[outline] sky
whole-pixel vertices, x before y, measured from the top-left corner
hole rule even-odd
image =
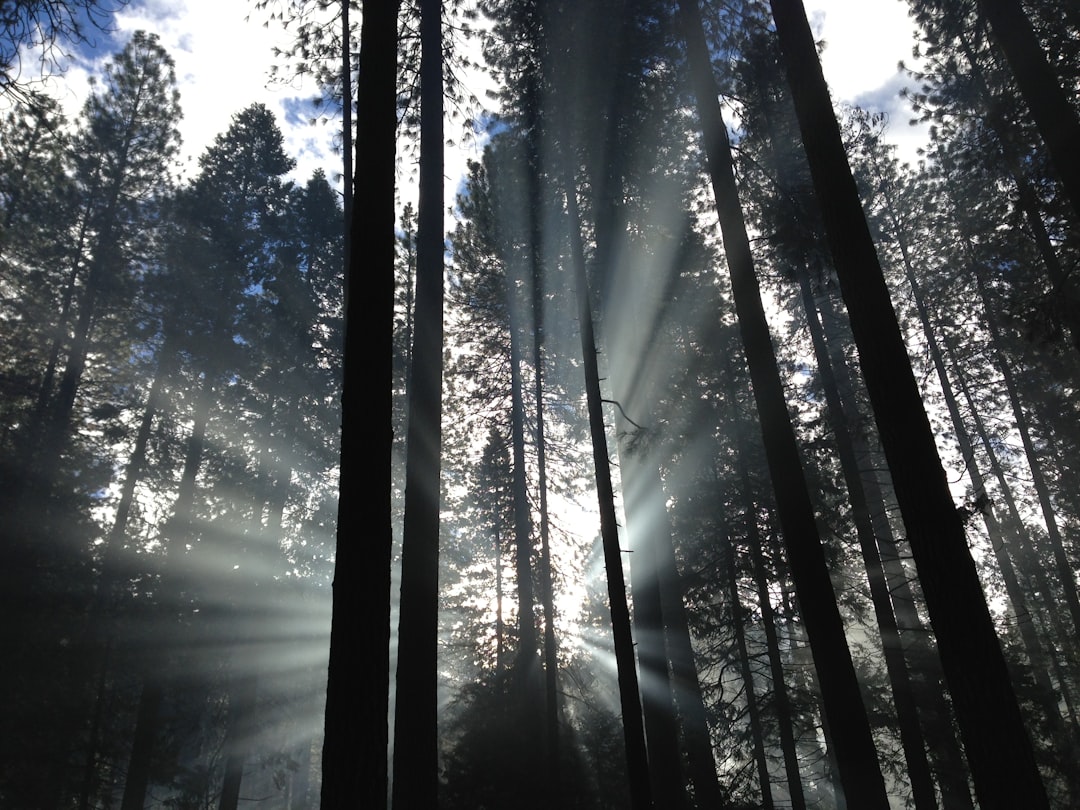
[[[143,29],[156,33],[175,60],[184,116],[180,128],[183,139],[182,170],[194,175],[198,156],[228,126],[232,115],[255,101],[262,102],[275,112],[285,135],[287,152],[298,160],[292,178],[303,184],[316,167],[323,167],[333,182],[341,164],[331,145],[336,133],[333,123],[309,124],[314,112],[309,100],[318,93],[313,83],[287,85],[269,80],[274,46],[287,47],[293,35],[276,22],[263,26],[268,12],[255,10],[251,0],[133,0],[116,15],[114,33],[95,37],[96,49],[77,54],[64,76],[50,82],[73,118],[78,113],[88,89],[88,75],[121,46],[134,30]],[[822,64],[836,100],[890,113],[889,138],[898,145],[902,159],[913,162],[926,130],[907,126],[911,114],[896,96],[906,80],[896,63],[911,58],[913,24],[907,16],[906,0],[807,0],[806,7],[816,36],[826,42]],[[458,177],[464,174],[465,161],[477,153],[459,150],[448,156],[448,205],[452,203]],[[475,77],[469,89],[483,99],[483,78]],[[450,124],[446,135],[455,135]]]

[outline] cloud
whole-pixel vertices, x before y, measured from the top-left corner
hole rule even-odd
[[[298,160],[292,176],[299,182],[305,182],[317,165],[322,165],[331,177],[341,161],[332,150],[333,127],[308,125],[311,117],[300,112],[317,91],[314,83],[271,83],[270,74],[274,47],[288,47],[292,36],[275,23],[265,27],[252,13],[251,5],[245,0],[147,0],[127,6],[116,18],[116,27],[121,36],[120,45],[137,29],[156,33],[175,62],[184,118],[180,126],[183,141],[182,161],[188,176],[197,164],[196,160],[217,135],[229,127],[233,114],[258,101],[274,111],[285,136],[287,151]]]

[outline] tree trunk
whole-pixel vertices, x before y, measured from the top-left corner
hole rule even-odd
[[[381,809],[386,806],[388,789],[388,737],[392,519],[391,507],[393,439],[393,328],[395,252],[395,168],[397,105],[397,0],[364,3],[360,50],[365,68],[360,77],[358,105],[365,118],[358,134],[355,186],[365,190],[346,221],[345,334],[339,505],[333,592],[333,607],[322,760],[321,806],[326,810],[350,810],[358,805]],[[363,415],[359,403],[370,408]]]
[[[711,739],[684,604],[684,589],[679,577],[662,483],[658,469],[651,465],[645,472],[652,481],[648,485],[655,507],[660,510],[662,525],[657,534],[658,541],[655,552],[660,588],[661,610],[664,622],[676,710],[683,721],[683,733],[687,751],[688,767],[697,807],[703,809],[721,806],[721,799]]]
[[[889,516],[890,507],[874,470],[876,463],[860,430],[851,432],[862,471],[863,485],[871,511],[871,519],[900,634],[908,639],[906,646],[913,688],[928,749],[933,760],[944,807],[948,810],[972,810],[973,806],[963,754],[956,736],[945,696],[940,660],[917,610],[908,570],[901,561]],[[832,369],[836,377],[845,414],[857,413],[855,389],[842,349],[839,320],[831,295],[825,294],[819,298],[819,311],[830,352]]]
[[[793,810],[806,810],[807,806],[802,781],[793,724],[794,718],[784,675],[776,626],[776,619],[769,591],[760,531],[757,523],[756,506],[753,501],[749,476],[744,466],[740,465],[740,473],[742,493],[746,508],[745,523],[762,626],[766,639],[776,716],[786,774],[789,799]]]
[[[516,295],[517,284],[511,283],[508,287],[511,389],[511,438],[513,463],[512,486],[514,521],[515,566],[518,596],[518,646],[515,669],[518,686],[528,688],[537,673],[537,643],[532,565],[531,519],[524,445],[524,395],[521,369],[522,359],[520,321],[519,311],[521,304]],[[521,696],[529,700],[529,691],[522,691]]]
[[[681,24],[689,52],[690,67],[719,220],[728,261],[739,326],[748,363],[785,544],[802,613],[816,666],[821,674],[823,704],[835,736],[842,780],[849,801],[861,808],[888,808],[888,802],[865,709],[863,704],[815,519],[764,313],[732,168],[730,146],[716,99],[718,95],[696,0],[680,0]]]
[[[872,604],[881,638],[887,674],[890,682],[913,800],[917,810],[937,808],[936,795],[922,736],[899,632],[870,517],[870,510],[848,425],[851,421],[843,409],[815,301],[808,269],[803,266],[796,269],[821,383],[825,393],[829,423],[834,435],[838,458],[851,505],[858,543],[869,586]]]
[[[883,445],[939,647],[980,801],[989,806],[1047,807],[1047,798],[965,535],[963,523],[952,499],[931,431],[847,160],[812,36],[801,0],[770,0],[816,192]],[[848,792],[848,802],[862,804]]]
[[[439,525],[441,451],[444,232],[443,221],[443,85],[441,1],[420,0],[421,86],[420,158],[416,308],[406,451],[406,471],[394,747],[393,810],[424,810],[437,806],[438,778],[437,697]]]
[[[669,673],[665,626],[667,617],[663,614],[657,545],[670,542],[670,533],[665,538],[666,508],[661,493],[652,485],[642,460],[625,447],[625,439],[618,443],[630,568],[630,581],[642,700],[652,791],[658,806],[675,810],[686,806],[686,796],[680,758],[679,732],[671,678]],[[616,436],[626,437],[629,425],[620,413],[616,418]]]
[[[163,697],[163,688],[152,671],[144,680],[137,711],[136,724],[121,805],[121,810],[143,810],[150,777],[150,767],[159,721],[159,715]]]
[[[754,753],[762,799],[762,810],[774,810],[774,803],[764,743],[764,735],[758,702],[754,689],[753,678],[745,636],[743,609],[739,592],[738,575],[734,546],[726,525],[719,527],[726,561],[727,581],[731,603],[731,611],[741,676],[743,680],[754,745]],[[710,806],[703,803],[699,807],[704,808]]]
[[[554,625],[555,617],[550,541],[550,529],[547,496],[547,473],[545,423],[543,393],[544,300],[543,285],[544,259],[541,215],[543,206],[538,146],[540,113],[535,78],[530,75],[527,86],[532,102],[526,105],[529,158],[528,171],[530,283],[534,336],[533,343],[534,395],[536,414],[537,485],[539,498],[540,538],[541,542],[540,595],[544,618],[543,652],[545,679],[546,758],[549,800],[556,805],[561,802],[561,762],[559,725],[557,648]]]
[[[979,8],[990,23],[994,36],[1008,61],[1020,91],[1045,142],[1066,194],[1076,215],[1080,217],[1080,154],[1075,147],[1080,141],[1080,117],[1060,83],[1060,79],[1049,63],[1027,16],[1018,0],[979,0]]]
[[[630,622],[622,564],[603,415],[595,341],[576,187],[568,156],[564,156],[563,184],[567,210],[575,289],[577,299],[586,392],[601,524],[601,533],[608,587],[609,609],[611,614],[632,810],[645,810],[653,806],[649,778],[649,769]]]

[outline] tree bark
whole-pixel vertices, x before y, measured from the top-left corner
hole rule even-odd
[[[345,283],[345,334],[339,503],[322,768],[321,805],[325,810],[350,810],[358,805],[384,809],[388,791],[388,736],[392,521],[391,505],[393,442],[393,350],[395,175],[397,104],[397,34],[398,0],[365,2],[360,47],[365,68],[360,77],[358,105],[365,117],[358,134],[355,186],[365,190],[347,223],[349,245]],[[366,403],[369,409],[363,416],[359,404]],[[367,476],[376,469],[374,482]]]
[[[669,668],[666,638],[667,617],[663,614],[657,545],[670,542],[670,535],[663,537],[666,520],[666,509],[662,495],[651,485],[642,461],[626,448],[624,439],[618,443],[630,566],[630,581],[642,700],[652,791],[658,806],[672,810],[686,806],[686,794],[681,766],[678,723]],[[616,436],[625,436],[629,426],[621,414],[616,419]]]
[[[441,454],[444,232],[443,213],[444,119],[441,1],[420,0],[421,84],[420,160],[415,328],[406,448],[406,471],[394,747],[393,810],[427,810],[437,806],[438,780],[437,691],[439,524]]]

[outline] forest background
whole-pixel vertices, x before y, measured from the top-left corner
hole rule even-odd
[[[340,71],[341,7],[261,4],[249,13],[288,34],[270,48],[284,93],[239,78],[223,86],[203,38],[168,7],[15,6],[4,32],[16,43],[23,9],[74,9],[80,27],[60,79],[35,80],[33,51],[5,63],[2,155],[3,425],[5,630],[12,656],[0,798],[11,807],[286,806],[355,806],[358,795],[387,796],[389,739],[394,736],[394,807],[425,806],[610,806],[970,806],[1075,800],[1076,559],[1071,479],[1075,420],[1075,210],[1070,169],[1045,147],[982,8],[913,4],[921,72],[856,70],[823,56],[835,90],[856,74],[872,86],[835,109],[849,157],[824,174],[803,114],[793,45],[778,48],[763,4],[678,5],[626,2],[612,27],[600,6],[518,3],[404,5],[381,42],[353,37],[351,70]],[[887,417],[840,245],[862,243],[854,220],[836,224],[826,176],[856,181],[877,252],[860,266],[884,268],[907,352],[880,365],[890,378],[910,378],[919,403]],[[363,147],[379,125],[358,126],[356,215],[333,152],[353,153],[338,131],[341,95],[359,82],[359,120],[379,121],[370,97],[380,70],[355,71],[365,51],[376,66],[397,41],[389,159]],[[1027,6],[1049,85],[1076,87],[1075,11],[1048,1]],[[345,362],[342,415],[343,266],[352,268],[348,288],[389,306],[351,314],[353,353],[385,354],[385,420],[373,415],[368,380]],[[322,744],[330,578],[336,555],[335,623],[362,614],[344,645],[335,635],[325,757]],[[929,415],[930,456],[908,465],[887,446],[913,412]],[[368,419],[394,429],[382,479],[356,470],[380,452],[349,434]],[[361,614],[341,594],[367,589],[365,566],[390,590]],[[916,511],[934,515],[933,497],[944,539],[923,546]],[[396,658],[398,576],[404,570],[403,633],[414,651]],[[833,17],[863,25],[839,40],[870,42],[865,6]],[[370,558],[341,555],[382,531],[395,525]],[[903,167],[891,145],[909,115],[922,120],[902,142]],[[912,498],[911,479],[941,482],[938,493]],[[424,472],[442,485],[426,518]],[[216,42],[260,43],[215,25]],[[397,171],[397,201],[375,175]],[[356,734],[389,714],[400,727]],[[954,642],[954,626],[972,629],[973,647]],[[501,109],[480,113],[489,82]],[[337,425],[347,425],[339,479]],[[811,16],[828,41],[829,14]]]

